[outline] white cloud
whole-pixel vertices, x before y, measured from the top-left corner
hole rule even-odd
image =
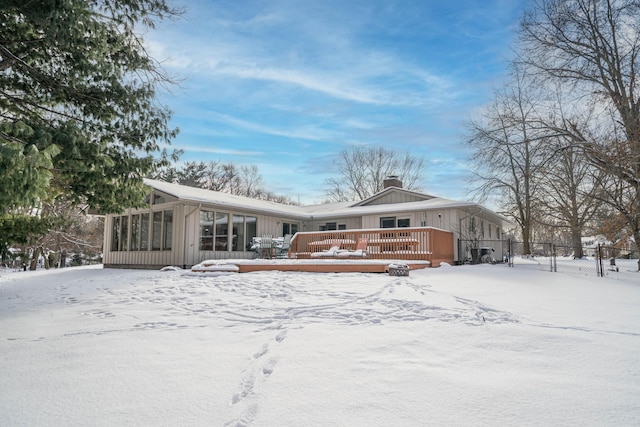
[[[270,126],[259,124],[238,118],[227,114],[217,113],[211,113],[215,118],[231,125],[260,133],[278,136],[282,136],[287,138],[296,139],[330,142],[339,136],[334,132],[316,127],[311,125],[288,129],[281,129]]]
[[[181,149],[193,153],[205,153],[218,154],[240,156],[261,156],[267,154],[261,151],[243,150],[228,149],[224,148],[201,146],[192,145],[184,144],[175,144],[170,147],[177,149]]]

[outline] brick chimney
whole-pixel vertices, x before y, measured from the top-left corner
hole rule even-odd
[[[383,182],[383,188],[385,189],[389,187],[393,187],[402,188],[402,182],[398,177],[397,175],[389,175]]]

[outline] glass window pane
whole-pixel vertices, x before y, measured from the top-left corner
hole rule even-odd
[[[380,219],[380,228],[395,228],[396,226],[396,218],[394,217],[383,217],[381,218]]]
[[[131,234],[130,251],[136,251],[139,249],[140,231],[140,214],[135,214],[137,215],[132,215],[131,220]]]
[[[162,224],[162,212],[153,212],[152,240],[152,250],[161,250],[161,240],[162,234],[161,236]]]
[[[111,250],[113,251],[117,251],[119,250],[120,232],[120,217],[112,217],[112,229]]]
[[[244,225],[244,216],[237,215],[233,215],[233,232],[232,251],[245,251]]]
[[[401,228],[402,227],[410,227],[410,219],[406,218],[408,219],[398,219],[397,223],[397,227]]]
[[[141,213],[140,240],[140,249],[145,251],[149,249],[149,213]]]
[[[291,224],[291,227],[290,234],[296,234],[298,231],[298,224],[294,223],[295,224]]]
[[[229,215],[225,213],[216,213],[215,230],[215,251],[228,251],[228,231]]]
[[[121,250],[123,251],[127,251],[128,249],[128,216],[123,216],[121,219]]]
[[[163,250],[170,250],[172,247],[172,233],[173,211],[169,210],[165,210],[163,217],[163,236],[164,234],[163,243]]]
[[[251,245],[252,239],[257,236],[257,217],[247,216],[245,217],[246,237],[246,250],[249,250]]]
[[[200,250],[213,250],[213,211],[200,211]]]

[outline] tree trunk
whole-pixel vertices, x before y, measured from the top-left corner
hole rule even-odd
[[[640,271],[640,229],[636,228],[633,232],[635,249],[636,249],[636,253],[639,255],[638,266],[638,271]]]
[[[531,228],[530,224],[526,224],[522,227],[523,249],[523,255],[531,255],[530,239],[531,237]]]
[[[575,225],[571,227],[572,241],[573,250],[575,259],[580,259],[584,256],[583,252],[582,243],[582,232],[581,227]]]
[[[37,263],[42,250],[40,247],[36,247],[33,252],[33,257],[30,263],[29,270],[34,271],[37,269]]]

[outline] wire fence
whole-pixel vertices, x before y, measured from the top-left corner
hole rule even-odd
[[[523,242],[514,241],[510,240],[460,240],[458,246],[458,252],[463,263],[467,264],[490,263],[504,263],[511,267],[579,275],[603,277],[626,280],[633,279],[640,281],[640,261],[636,258],[631,258],[629,253],[611,246],[601,245],[585,248],[585,255],[581,258],[574,258],[573,247],[541,242],[534,242],[529,245],[529,253],[525,253]]]

